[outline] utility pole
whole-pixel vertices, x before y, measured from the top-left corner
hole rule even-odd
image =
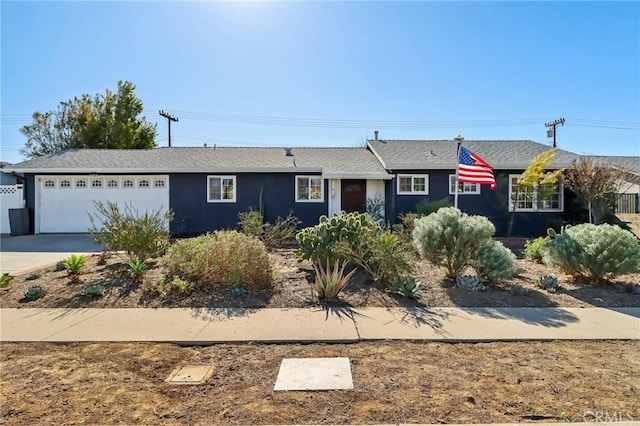
[[[547,132],[547,136],[549,137],[553,137],[553,148],[557,147],[556,138],[556,127],[558,124],[563,125],[565,121],[565,118],[561,118],[545,124],[546,127],[550,128]]]
[[[168,113],[167,113],[160,109],[159,114],[159,115],[167,119],[168,125],[168,146],[171,147],[171,122],[178,122],[179,120],[178,118],[173,116]]]

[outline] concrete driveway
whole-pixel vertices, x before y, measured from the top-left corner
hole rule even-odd
[[[97,244],[86,234],[47,234],[16,236],[11,236],[3,234],[0,238],[0,272],[15,275],[23,274],[33,270],[49,266],[73,254],[89,254],[101,251],[101,247]]]

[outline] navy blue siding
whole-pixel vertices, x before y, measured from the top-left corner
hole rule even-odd
[[[230,174],[236,177],[236,203],[207,203],[207,174],[170,174],[170,205],[176,216],[170,226],[172,234],[177,235],[195,234],[222,229],[233,229],[238,227],[238,213],[246,211],[259,208],[261,190],[266,221],[273,223],[278,216],[285,217],[291,211],[302,222],[300,227],[312,226],[317,223],[319,217],[328,212],[327,191],[327,181],[325,181],[325,200],[320,203],[295,203],[295,174],[284,173],[276,174]]]
[[[506,236],[507,234],[510,214],[508,210],[509,204],[509,174],[519,174],[523,171],[500,171],[495,173],[497,185],[496,190],[491,190],[488,185],[483,185],[479,195],[459,195],[458,206],[461,210],[469,214],[486,216],[496,226],[496,236]],[[418,204],[425,201],[431,202],[447,198],[453,206],[454,196],[449,194],[449,185],[448,176],[455,173],[455,170],[444,170],[432,171],[417,170],[396,172],[402,174],[429,174],[429,195],[397,195],[397,177],[387,183],[387,195],[392,194],[392,200],[388,203],[389,213],[388,217],[398,221],[397,216],[402,213],[414,212]],[[552,221],[561,220],[566,216],[563,212],[516,212],[511,236],[532,237],[544,234]],[[565,210],[566,208],[566,191],[565,193]]]

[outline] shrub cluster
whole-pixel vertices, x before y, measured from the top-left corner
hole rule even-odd
[[[425,217],[417,219],[412,233],[413,243],[419,254],[427,259],[432,263],[443,268],[449,278],[455,278],[460,277],[468,266],[472,266],[484,281],[492,283],[513,277],[517,271],[515,255],[500,243],[493,240],[495,228],[491,222],[485,217],[468,215],[453,207],[445,207]]]
[[[549,231],[550,240],[543,251],[543,260],[544,264],[568,274],[575,278],[584,280],[591,283],[599,283],[610,279],[618,275],[635,271],[640,261],[640,242],[629,232],[624,230],[617,226],[606,224],[599,225],[587,224],[582,224],[565,228],[563,232],[559,234],[552,230]]]
[[[235,286],[240,286],[249,289],[258,290],[271,288],[273,284],[272,272],[266,248],[264,244],[257,238],[234,231],[220,231],[198,237],[178,241],[172,245],[163,259],[163,263],[169,276],[176,276],[184,280],[195,283],[215,289],[230,289]]]
[[[336,262],[362,268],[369,274],[374,281],[388,283],[404,276],[411,272],[412,268],[407,257],[406,252],[398,237],[365,214],[343,212],[330,218],[322,215],[318,225],[304,229],[295,236],[300,246],[296,253],[300,259],[310,260],[317,265],[330,265]]]
[[[524,247],[524,254],[527,259],[538,263],[542,263],[543,254],[543,250],[546,243],[551,239],[547,236],[545,237],[539,237],[533,240],[527,240]]]
[[[110,252],[125,251],[130,260],[139,260],[144,261],[150,258],[156,258],[164,254],[168,246],[169,231],[168,224],[173,218],[173,212],[169,210],[165,212],[157,211],[146,211],[141,215],[131,204],[125,204],[123,211],[116,203],[107,201],[106,203],[94,202],[97,214],[90,214],[91,227],[89,232],[94,241],[101,245]]]
[[[254,210],[248,210],[250,211],[238,213],[239,220],[238,224],[242,232],[247,235],[253,236],[258,238],[269,248],[281,246],[284,243],[294,240],[300,220],[290,212],[285,218],[277,217],[276,221],[272,224],[269,222],[264,222],[264,215],[260,211]]]

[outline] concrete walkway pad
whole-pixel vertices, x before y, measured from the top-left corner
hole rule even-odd
[[[274,391],[298,391],[321,390],[336,390],[353,389],[353,383],[349,358],[340,357],[338,358],[303,358],[299,359],[291,358],[286,358],[282,360],[281,365],[274,389]]]
[[[213,366],[189,365],[176,368],[166,380],[167,382],[175,384],[203,384],[213,373]]]

